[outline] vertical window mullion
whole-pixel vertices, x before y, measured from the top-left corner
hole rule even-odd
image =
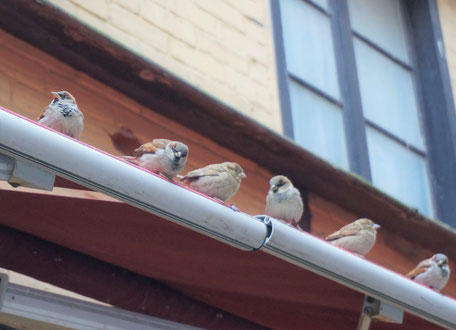
[[[429,166],[431,174],[435,205],[438,218],[451,225],[456,227],[456,190],[454,186],[456,179],[456,115],[454,111],[454,103],[448,69],[444,53],[443,40],[436,0],[406,0],[406,6],[411,26],[410,31],[413,36],[417,72],[416,76],[422,87],[420,100],[422,101],[421,112],[423,116],[424,132],[429,146],[428,151]]]
[[[281,107],[282,123],[284,134],[292,139],[294,139],[293,125],[292,120],[291,104],[288,81],[288,74],[286,62],[284,41],[281,20],[281,16],[279,0],[270,0],[270,4],[273,28],[274,47],[276,60],[276,68],[278,83],[280,107]]]
[[[336,60],[340,87],[344,105],[343,110],[344,125],[350,166],[350,170],[370,181],[371,181],[371,176],[364,119],[362,109],[361,99],[355,59],[352,32],[349,19],[347,0],[332,0],[331,4],[334,15],[332,22],[332,28],[336,52],[337,53]]]

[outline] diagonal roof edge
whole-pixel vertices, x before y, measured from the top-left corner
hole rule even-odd
[[[15,36],[54,56],[64,62],[119,91],[132,97],[139,102],[150,108],[197,131],[218,143],[259,164],[274,173],[280,173],[291,177],[300,189],[313,192],[359,215],[371,218],[391,231],[398,232],[407,239],[419,242],[426,247],[454,256],[453,244],[442,245],[441,241],[456,242],[456,231],[449,226],[425,217],[375,188],[370,184],[357,176],[334,167],[328,163],[306,151],[289,139],[276,133],[183,81],[149,60],[116,43],[101,33],[93,30],[67,14],[45,1],[5,0],[0,2],[0,27]],[[283,158],[293,156],[293,161],[284,163]]]

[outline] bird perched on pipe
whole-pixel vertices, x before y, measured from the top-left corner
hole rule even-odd
[[[187,184],[190,188],[210,197],[217,199],[224,202],[236,194],[240,186],[241,180],[246,177],[245,173],[240,165],[234,162],[225,162],[218,164],[213,164],[190,172],[180,178],[181,181]]]
[[[266,202],[265,213],[270,216],[284,221],[299,229],[298,223],[303,213],[304,208],[300,193],[286,176],[280,175],[273,177],[270,181],[270,188],[266,198]]]
[[[79,139],[83,131],[84,125],[83,127],[84,116],[77,106],[75,98],[67,91],[62,91],[58,92],[51,92],[54,98],[42,114],[38,118],[39,123],[58,131],[73,138]]]
[[[341,229],[326,237],[326,240],[331,242],[335,246],[341,247],[352,252],[363,256],[367,254],[373,246],[376,240],[377,229],[381,227],[367,218],[362,218],[341,228]]]
[[[409,272],[406,276],[417,282],[427,286],[437,291],[442,290],[449,280],[450,270],[447,257],[443,254],[439,253],[428,259],[422,261],[418,264],[416,268]]]
[[[164,139],[154,139],[153,141],[142,145],[133,152],[133,156],[121,156],[121,158],[140,166],[154,173],[156,173],[172,180],[175,176],[181,172],[185,165],[189,151],[187,146],[181,142]]]

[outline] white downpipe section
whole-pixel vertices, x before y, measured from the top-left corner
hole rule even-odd
[[[272,231],[265,243],[262,250],[294,264],[363,293],[390,304],[432,322],[448,328],[456,329],[456,300],[443,295],[394,272],[328,243],[308,233],[301,232],[277,220],[269,218]]]
[[[134,206],[167,219],[244,250],[252,250],[259,249],[313,272],[442,326],[456,329],[456,301],[433,291],[385,268],[351,254],[307,233],[300,232],[274,219],[267,218],[267,225],[249,215],[234,211],[205,197],[137,168],[101,151],[52,131],[20,116],[0,108],[0,152],[93,189],[107,194]]]
[[[263,223],[241,212],[236,212],[229,208],[176,184],[131,165],[113,156],[60,134],[27,119],[7,111],[0,111],[0,152],[38,167],[56,175],[61,176],[90,188],[107,194],[124,202],[182,225],[244,250],[252,250],[261,247],[266,236],[267,228]]]

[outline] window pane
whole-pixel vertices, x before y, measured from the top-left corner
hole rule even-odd
[[[404,23],[399,0],[348,0],[351,25],[354,30],[375,43],[391,54],[408,63],[409,61]]]
[[[312,2],[318,5],[326,10],[330,9],[328,7],[328,0],[312,0]]]
[[[292,115],[294,134],[296,142],[313,153],[334,164],[344,169],[348,169],[348,163],[341,109],[328,101],[290,79],[289,84],[292,111]]]
[[[368,147],[372,176],[373,184],[382,190],[410,206],[416,208],[423,214],[429,216],[433,214],[430,198],[430,190],[425,158],[402,146],[371,127],[367,127],[367,135]]]
[[[416,100],[412,77],[410,72],[384,56],[374,49],[358,39],[354,38],[355,55],[356,59],[364,116],[371,121],[420,149],[424,149],[424,144],[419,125]]]
[[[301,0],[280,0],[286,59],[288,71],[292,73],[318,88],[339,99],[339,91],[334,52],[330,22],[329,18],[315,8]]]

